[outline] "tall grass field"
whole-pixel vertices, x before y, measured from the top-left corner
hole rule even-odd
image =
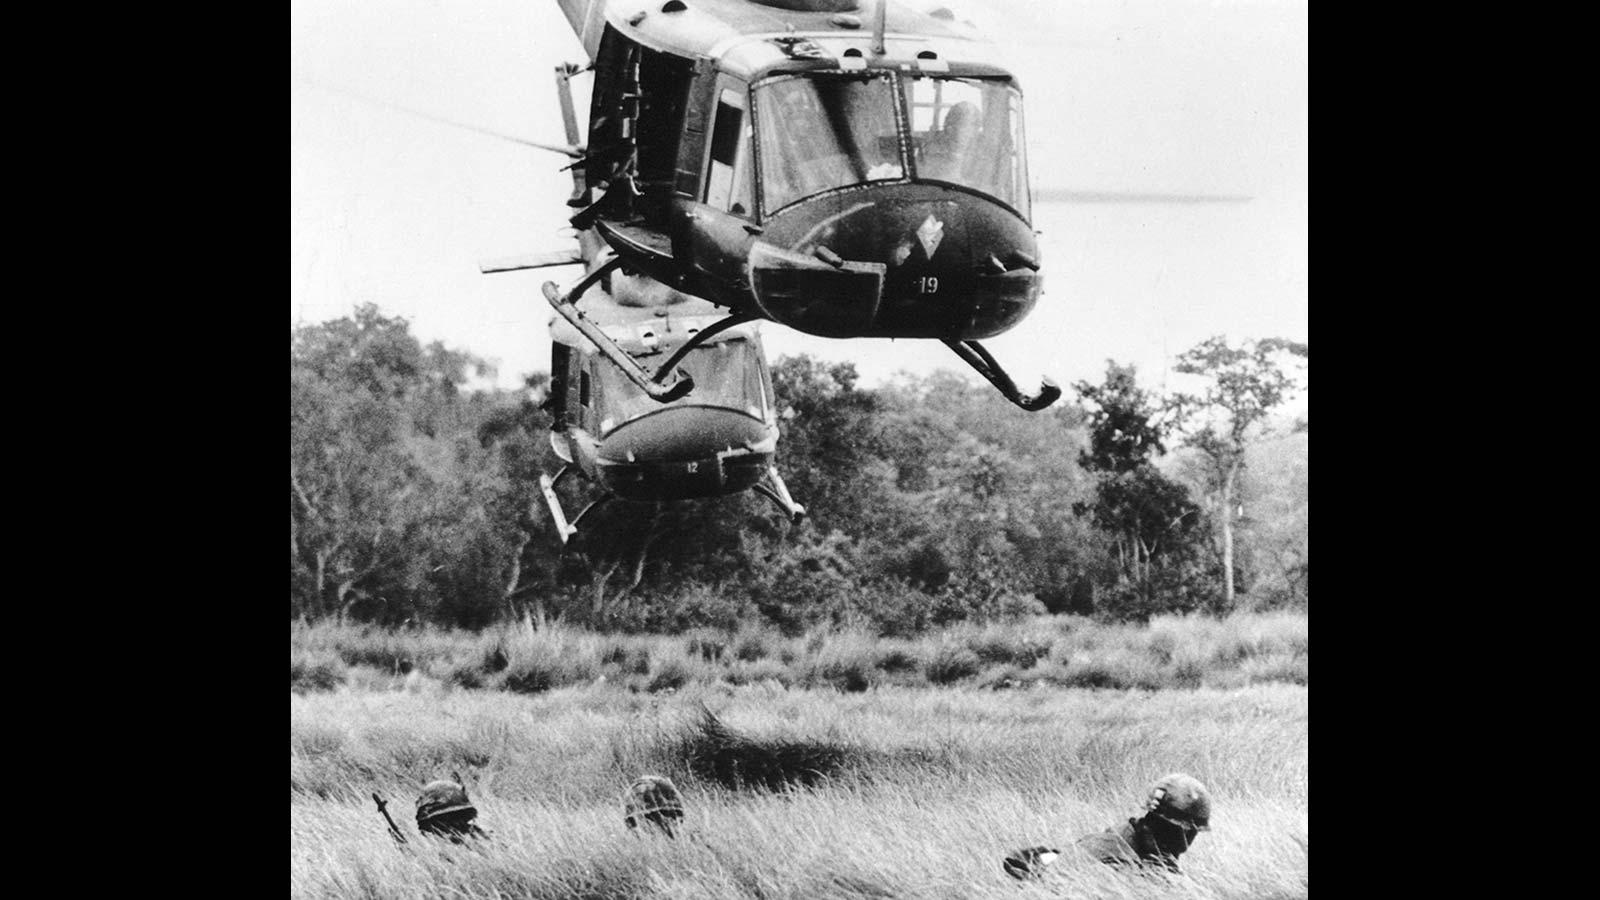
[[[621,637],[512,626],[482,634],[294,626],[291,631],[291,894],[296,897],[754,898],[1303,897],[1308,889],[1308,757],[1305,617],[1273,615],[1223,620],[1167,619],[1140,628],[1044,618],[1003,629],[960,629],[910,642],[875,641],[865,635]],[[1067,853],[1030,883],[1011,879],[1000,868],[1007,851],[1036,844],[1068,849],[1075,838],[1136,816],[1149,783],[1174,770],[1195,775],[1213,791],[1212,830],[1201,834],[1176,875],[1122,871]],[[412,812],[421,785],[456,771],[462,775],[489,839],[462,846],[417,837]],[[632,779],[647,772],[669,776],[685,794],[686,816],[677,839],[626,828],[619,796]],[[383,796],[409,843],[393,841],[371,797]],[[1093,684],[1072,682],[1074,666],[1101,668]]]

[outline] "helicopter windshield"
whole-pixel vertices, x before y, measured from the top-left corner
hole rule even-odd
[[[597,364],[601,386],[601,434],[608,434],[620,425],[656,411],[678,407],[708,406],[730,409],[764,420],[767,412],[767,397],[760,352],[750,341],[742,338],[696,347],[678,365],[694,378],[695,387],[687,396],[668,403],[661,403],[649,397],[614,366],[604,362]]]
[[[755,86],[757,148],[764,208],[768,213],[823,191],[878,180],[897,180],[906,177],[900,150],[899,121],[909,121],[914,174],[919,180],[940,181],[968,188],[1004,202],[1026,217],[1029,211],[1021,94],[1009,79],[899,74],[905,108],[889,73],[845,76],[830,74],[780,75]]]
[[[779,77],[760,84],[755,89],[758,145],[765,210],[771,211],[823,191],[874,180],[897,179],[905,177],[897,136],[896,96],[890,77],[882,76]]]
[[[936,180],[967,187],[1005,202],[1026,216],[1028,203],[1020,92],[1005,80],[920,76],[909,79],[909,98],[916,173],[919,179]]]

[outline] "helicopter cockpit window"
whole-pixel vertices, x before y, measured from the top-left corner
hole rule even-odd
[[[758,153],[760,157],[763,207],[769,212],[822,191],[875,180],[893,180],[905,177],[897,136],[896,96],[891,80],[886,76],[781,76],[758,85],[755,90]]]
[[[974,189],[1008,204],[1026,216],[1028,201],[1020,93],[1006,81],[924,76],[909,79],[910,116],[917,178],[942,181]]]
[[[603,398],[601,432],[606,435],[622,424],[660,410],[677,407],[709,406],[734,410],[764,420],[767,416],[765,385],[761,379],[762,363],[759,350],[747,339],[736,339],[694,348],[678,365],[694,378],[695,387],[688,395],[665,405],[650,398],[612,365],[600,365],[600,394]]]

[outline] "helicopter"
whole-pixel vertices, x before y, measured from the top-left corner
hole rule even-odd
[[[540,485],[562,543],[568,543],[587,514],[611,500],[664,501],[725,495],[752,489],[772,500],[796,525],[806,516],[805,508],[793,500],[772,461],[779,436],[772,382],[756,323],[723,329],[709,339],[695,340],[721,318],[711,303],[667,289],[657,282],[617,272],[590,291],[591,324],[633,359],[667,353],[669,363],[701,381],[693,395],[660,404],[619,373],[594,342],[564,320],[552,318],[551,388],[544,407],[552,414],[551,445],[564,464],[555,476],[540,474]],[[575,471],[607,492],[569,524],[554,489],[561,479]]]
[[[592,228],[578,233],[578,248],[480,262],[479,269],[486,274],[580,264],[587,270],[581,293],[590,313],[551,318],[551,387],[543,408],[552,414],[551,446],[563,464],[555,476],[540,474],[540,486],[560,539],[566,545],[589,514],[614,499],[657,502],[727,495],[753,489],[773,502],[797,526],[807,511],[792,498],[773,461],[779,434],[772,378],[756,322],[728,323],[711,304],[619,265],[617,255]],[[577,68],[565,65],[556,71],[568,148],[491,133],[495,137],[579,157],[578,128],[567,82]],[[574,471],[606,492],[569,523],[554,487]],[[626,375],[641,359],[666,354],[662,369],[680,373],[670,391],[652,394]],[[583,174],[573,166],[574,197],[583,191]],[[703,384],[689,403],[686,398],[698,374]]]
[[[764,319],[819,336],[940,339],[1017,406],[1033,412],[1056,402],[1062,391],[1047,377],[1036,394],[1023,393],[979,341],[1012,329],[1036,306],[1041,286],[1038,242],[1031,226],[1020,89],[987,45],[945,8],[925,12],[878,0],[872,30],[864,30],[860,0],[557,0],[591,61],[556,67],[569,143],[556,148],[573,159],[572,223],[587,250],[534,255],[488,272],[587,262],[587,272],[567,289],[546,281],[541,291],[556,312],[652,400],[671,404],[695,388],[694,374],[676,363],[723,331]],[[592,287],[620,269],[728,310],[685,342],[673,356],[650,372],[577,305]],[[580,140],[573,113],[571,79],[593,72],[588,135]],[[594,234],[611,253],[588,252]]]

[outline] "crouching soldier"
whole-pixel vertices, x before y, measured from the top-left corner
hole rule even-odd
[[[682,797],[675,785],[665,777],[646,775],[639,778],[625,790],[622,798],[626,825],[631,829],[636,828],[642,822],[648,823],[660,829],[669,837],[674,837],[676,828],[684,815]]]
[[[1178,872],[1177,858],[1191,846],[1199,831],[1209,830],[1210,797],[1206,789],[1197,779],[1177,772],[1163,778],[1150,788],[1142,817],[1129,819],[1126,825],[1080,838],[1073,846],[1102,862],[1117,866],[1151,866]],[[1003,869],[1017,879],[1039,877],[1042,869],[1057,859],[1059,852],[1051,848],[1034,847],[1016,851],[1003,860]]]
[[[447,838],[457,843],[463,843],[466,838],[482,838],[488,835],[473,822],[478,812],[470,802],[463,786],[458,781],[438,780],[426,785],[417,799],[416,810],[416,820],[419,831],[425,835]]]
[[[1200,831],[1209,831],[1210,798],[1207,789],[1193,777],[1179,773],[1165,776],[1150,789],[1142,817],[1129,819],[1126,825],[1082,838],[1077,843],[1078,847],[1108,864],[1158,866],[1174,872],[1179,871],[1176,859],[1190,847]]]

